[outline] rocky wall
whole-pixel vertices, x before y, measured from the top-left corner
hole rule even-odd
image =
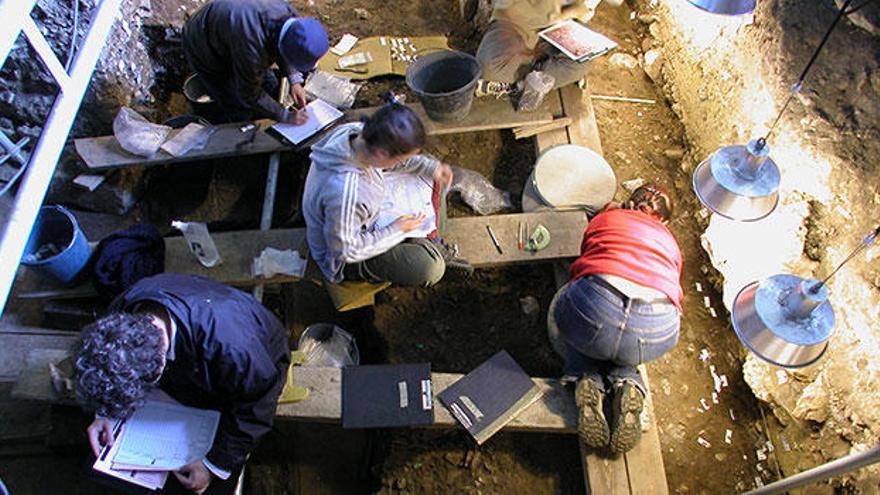
[[[728,310],[742,286],[780,272],[819,279],[830,273],[878,222],[880,149],[880,41],[870,20],[877,18],[877,6],[870,5],[851,20],[843,19],[770,138],[771,155],[781,170],[780,206],[769,217],[756,222],[736,223],[715,215],[696,220],[707,223],[702,242],[717,272]],[[791,0],[759,0],[754,15],[739,17],[717,16],[698,10],[684,0],[637,0],[634,21],[644,23],[648,34],[641,61],[648,73],[661,85],[688,132],[689,149],[681,165],[688,173],[720,146],[745,143],[765,134],[790,94],[792,86],[836,14],[833,1],[802,2]],[[880,271],[875,260],[880,250],[873,248],[855,259],[832,279],[829,286],[837,323],[826,354],[814,365],[794,372],[766,364],[750,354],[743,372],[756,397],[768,402],[782,421],[799,420],[813,428],[812,438],[840,437],[849,443],[844,451],[807,446],[812,464],[875,445],[880,431],[880,322]],[[868,468],[846,480],[866,493],[877,493],[879,474]]]

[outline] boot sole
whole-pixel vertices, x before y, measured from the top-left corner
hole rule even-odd
[[[619,408],[615,407],[612,431],[610,441],[610,448],[613,453],[621,454],[629,451],[640,441],[641,431],[640,415],[645,401],[635,386],[627,384],[621,392]]]
[[[585,378],[578,382],[575,392],[575,400],[578,407],[578,433],[583,442],[590,447],[599,448],[605,447],[609,443],[610,433],[608,424],[602,411],[602,394],[592,385],[590,380]]]

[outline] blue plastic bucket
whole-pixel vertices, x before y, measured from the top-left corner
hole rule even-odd
[[[74,281],[89,261],[91,254],[91,247],[73,215],[63,207],[55,205],[50,205],[42,207],[32,230],[22,258],[22,264],[28,266],[41,273],[48,274],[56,278],[64,284],[69,284]]]

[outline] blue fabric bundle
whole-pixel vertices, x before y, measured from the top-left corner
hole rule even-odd
[[[152,224],[138,223],[127,229],[110,235],[100,242],[94,255],[93,284],[101,296],[108,299],[114,298],[141,279],[164,272],[165,247],[163,238],[157,228]]]

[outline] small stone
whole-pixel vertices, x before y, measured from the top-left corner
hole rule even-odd
[[[358,18],[362,20],[366,20],[370,18],[370,14],[366,9],[360,8],[355,8],[354,11]]]
[[[538,301],[535,297],[531,296],[524,296],[526,297],[520,298],[520,302],[522,311],[526,316],[533,316],[537,314],[540,310],[540,306]]]
[[[614,65],[628,69],[632,69],[636,67],[638,63],[637,59],[631,55],[624,53],[616,53],[610,57],[609,62]]]
[[[663,57],[659,50],[651,49],[646,51],[643,57],[642,68],[651,80],[658,84],[662,84],[662,73]]]
[[[631,193],[646,183],[646,180],[642,178],[635,178],[627,181],[623,181],[621,185],[622,185],[624,189]]]
[[[668,148],[663,151],[664,156],[668,158],[673,160],[677,160],[681,159],[684,155],[685,151],[683,148],[677,147],[672,148]]]

